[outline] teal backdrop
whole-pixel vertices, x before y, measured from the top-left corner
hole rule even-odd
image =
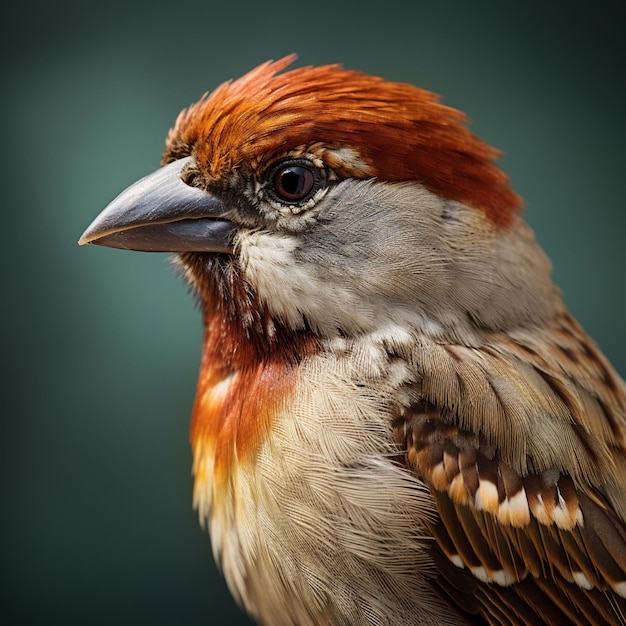
[[[502,162],[526,203],[527,217],[554,263],[554,274],[568,305],[620,371],[626,374],[625,219],[624,3],[616,2],[414,2],[169,2],[82,3],[65,1],[16,3],[3,11],[2,64],[2,138],[3,406],[0,435],[1,500],[0,613],[4,624],[246,624],[214,566],[208,536],[201,530],[191,506],[192,483],[188,428],[200,353],[201,323],[192,295],[174,273],[167,255],[115,251],[96,247],[79,248],[75,242],[93,217],[124,187],[157,167],[165,136],[180,109],[228,78],[236,77],[265,60],[298,52],[298,64],[336,63],[431,89],[472,118],[474,131],[506,153]]]

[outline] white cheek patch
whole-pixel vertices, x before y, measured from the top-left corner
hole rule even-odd
[[[336,334],[336,328],[342,326],[360,326],[367,317],[367,312],[359,309],[355,296],[347,287],[340,287],[327,281],[296,260],[294,251],[298,244],[295,236],[258,231],[241,234],[238,244],[243,269],[246,278],[254,288],[259,297],[267,306],[271,314],[292,328],[302,328],[307,323],[316,329],[331,335]]]

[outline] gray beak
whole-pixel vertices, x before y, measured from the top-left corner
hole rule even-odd
[[[186,157],[164,166],[128,187],[105,208],[84,232],[78,243],[82,246],[87,243],[130,250],[160,252],[202,252],[231,253],[235,225],[224,217],[226,210],[220,199],[182,181],[184,172],[192,161],[193,157]]]

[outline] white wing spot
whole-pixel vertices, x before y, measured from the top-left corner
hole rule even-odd
[[[494,582],[501,586],[508,586],[512,584],[518,580],[504,570],[498,570],[500,571],[493,572],[491,576]]]
[[[487,572],[484,567],[480,566],[481,567],[476,567],[471,569],[472,574],[482,582],[487,583],[491,583],[492,579]]]
[[[509,524],[514,527],[519,528],[526,526],[530,521],[530,513],[525,490],[523,488],[512,497],[504,501],[500,506],[498,513],[499,520],[504,524]]]
[[[457,567],[461,569],[465,569],[465,564],[461,558],[458,554],[454,554],[456,555],[449,556],[449,560]]]
[[[572,572],[573,579],[576,584],[580,587],[586,590],[589,590],[593,588],[592,584],[583,572],[579,571],[575,571],[577,572]]]
[[[501,586],[505,587],[517,582],[517,579],[502,569],[493,572],[489,572],[483,566],[471,568],[472,574],[482,582],[489,584],[495,583]]]
[[[623,581],[619,583],[616,583],[612,586],[614,591],[619,595],[624,598],[626,598],[626,581]]]
[[[475,495],[475,505],[478,510],[484,510],[496,514],[499,506],[497,486],[490,481],[484,479],[479,481],[479,486]]]

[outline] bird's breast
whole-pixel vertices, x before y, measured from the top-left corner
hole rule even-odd
[[[276,626],[342,623],[370,624],[363,610],[374,593],[378,598],[376,623],[407,624],[405,615],[390,608],[405,606],[392,598],[402,594],[426,625],[433,598],[423,591],[421,581],[430,568],[424,546],[428,533],[424,522],[434,515],[434,502],[425,486],[396,462],[398,451],[392,437],[391,414],[395,393],[410,377],[404,366],[392,363],[382,346],[365,340],[361,346],[345,345],[309,354],[294,365],[272,359],[231,372],[214,365],[203,365],[192,430],[196,472],[195,497],[201,516],[207,520],[215,554],[233,594],[260,623]]]

